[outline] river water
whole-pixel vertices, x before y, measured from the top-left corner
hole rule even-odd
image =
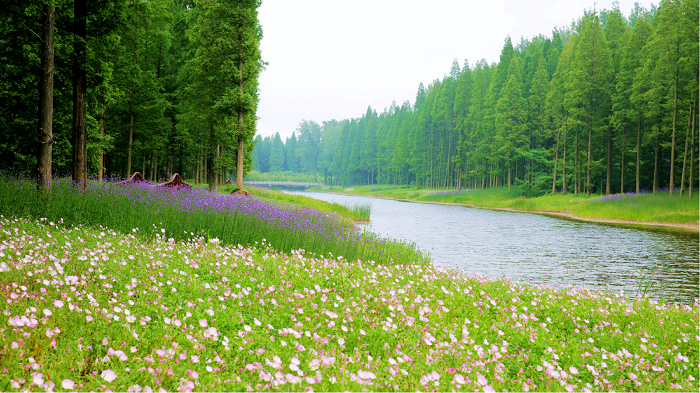
[[[416,203],[358,196],[309,192],[293,192],[315,198],[350,205],[359,203],[372,205],[371,222],[364,226],[369,230],[393,239],[403,239],[416,243],[420,250],[430,253],[433,262],[494,278],[505,276],[515,281],[522,280],[533,284],[543,283],[549,286],[574,286],[628,293],[639,293],[647,285],[646,294],[668,301],[690,303],[699,296],[699,271],[698,256],[700,245],[698,234],[664,229],[641,229],[560,219],[534,214],[497,211],[459,206]]]

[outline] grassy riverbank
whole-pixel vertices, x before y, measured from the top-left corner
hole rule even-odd
[[[332,213],[348,218],[357,222],[365,222],[370,220],[371,208],[369,204],[364,204],[344,205],[340,203],[328,202],[304,196],[285,193],[281,191],[258,186],[246,185],[244,189],[256,197],[286,206],[302,206],[307,208]],[[227,195],[238,189],[234,184],[226,184],[218,188],[217,192],[223,195]],[[208,188],[208,184],[195,184],[200,188]],[[190,184],[194,184],[194,181],[189,181]]]
[[[27,179],[5,178],[0,183],[0,215],[33,218],[47,218],[66,226],[84,225],[89,226],[103,225],[123,233],[135,233],[141,237],[150,238],[156,226],[168,237],[178,241],[196,235],[219,239],[228,244],[252,244],[265,240],[277,250],[285,252],[301,248],[321,255],[342,255],[349,259],[358,259],[389,263],[413,263],[417,260],[428,261],[414,246],[404,242],[386,240],[368,232],[361,232],[344,216],[300,206],[276,203],[259,198],[215,194],[196,187],[191,190],[174,190],[158,187],[104,183],[92,183],[84,190],[75,190],[69,179],[55,181],[49,194],[43,196],[37,192],[32,181]]]
[[[524,198],[518,186],[509,190],[505,187],[479,190],[446,190],[416,189],[396,186],[367,186],[339,187],[313,187],[309,191],[338,192],[379,197],[384,197],[421,202],[455,203],[490,208],[505,208],[528,211],[569,213],[579,217],[624,220],[639,222],[677,223],[681,224],[698,223],[700,200],[697,194],[692,199],[687,197],[669,197],[668,192],[646,193],[638,195],[630,194],[586,197],[584,193],[575,197],[571,194],[548,195],[534,198]]]
[[[262,242],[248,246],[229,245],[195,236],[177,241],[158,234],[147,239],[105,228],[59,227],[49,220],[1,219],[0,227],[0,289],[7,303],[2,307],[7,323],[0,328],[0,387],[3,391],[38,390],[122,391],[187,390],[359,391],[363,390],[424,391],[591,391],[595,390],[698,391],[698,305],[686,306],[658,304],[652,300],[604,293],[547,288],[485,278],[423,264],[385,264],[309,254],[300,250],[281,254]]]

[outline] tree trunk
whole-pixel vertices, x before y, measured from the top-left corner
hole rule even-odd
[[[675,158],[675,142],[676,134],[677,112],[677,106],[678,84],[678,62],[676,62],[675,74],[674,93],[673,121],[672,126],[672,131],[671,152],[670,163],[671,167],[670,170],[669,193],[671,197],[673,196],[674,180]]]
[[[608,143],[607,156],[607,164],[606,187],[606,195],[611,195],[611,183],[612,161],[612,131],[608,129],[607,136]]]
[[[694,177],[695,143],[695,120],[697,113],[697,107],[694,107],[693,113],[693,117],[691,129],[692,136],[691,141],[691,153],[689,175],[689,197],[692,198],[694,189],[694,182],[693,175]]]
[[[215,128],[213,122],[210,126],[210,150],[208,168],[209,173],[207,178],[210,191],[216,191],[216,163],[215,165],[217,147],[216,140],[216,133]]]
[[[159,167],[158,166],[158,154],[157,150],[154,154],[154,181],[157,182],[158,182]]]
[[[195,184],[199,184],[200,183],[201,163],[201,157],[198,155],[196,158],[195,177]]]
[[[144,177],[145,179],[146,173],[146,155],[145,150],[142,154],[142,169],[141,173]]]
[[[624,194],[624,163],[625,157],[626,137],[625,128],[623,127],[622,135],[621,150],[621,169],[620,176],[621,174],[620,187],[620,194]]]
[[[563,150],[562,173],[562,194],[566,194],[567,192],[566,166],[566,162],[567,142],[567,130],[568,132],[566,125],[564,127],[563,146]]]
[[[557,169],[558,159],[559,145],[560,139],[561,129],[559,129],[557,135],[557,141],[555,155],[555,159],[553,177],[552,192],[553,196],[556,192],[556,179]]]
[[[98,182],[102,182],[104,177],[105,155],[104,151],[101,147],[100,151],[100,155],[98,173]],[[104,136],[104,132],[105,114],[103,109],[100,113],[99,127],[99,131],[102,141]],[[145,155],[144,158],[145,161]]]
[[[580,190],[579,185],[579,164],[578,166],[579,160],[578,148],[579,146],[579,127],[577,124],[576,128],[575,145],[575,151],[574,174],[574,178],[575,196],[577,196]]]
[[[151,158],[150,169],[149,174],[151,183],[152,182],[154,181],[155,166],[154,168],[155,160],[155,153],[154,153]]]
[[[129,134],[128,147],[127,170],[128,176],[131,176],[132,158],[133,137],[134,125],[134,111],[135,89],[135,76],[132,72],[131,94],[130,107],[130,115]],[[135,70],[137,59],[137,44],[136,46],[137,38],[137,26],[135,22],[134,27],[134,48],[132,65]]]
[[[587,162],[587,174],[585,187],[587,196],[590,196],[591,192],[590,168],[591,162],[591,152],[592,130],[592,123],[593,125],[592,116],[592,105],[591,107],[591,114],[588,137],[588,141]]]
[[[658,143],[654,148],[654,153],[655,157],[654,166],[653,178],[652,193],[656,194],[656,191],[658,183],[658,164],[659,148]],[[658,142],[658,135],[657,137],[657,144]]]
[[[244,157],[245,151],[244,149],[245,139],[243,127],[244,123],[244,113],[242,108],[239,108],[238,113],[238,139],[237,154],[236,177],[236,185],[239,189],[243,190],[243,177]],[[244,91],[243,88],[243,58],[241,54],[239,54],[239,90],[242,96]]]
[[[39,89],[39,123],[38,127],[37,174],[37,188],[42,191],[46,191],[49,189],[52,177],[53,121],[54,58],[55,8],[48,3],[43,7],[43,21],[41,51],[41,65]]]
[[[681,178],[680,189],[680,196],[683,197],[685,179],[688,148],[689,136],[690,132],[691,118],[694,111],[695,104],[695,100],[693,97],[693,102],[689,111],[688,123],[685,141],[685,146],[683,158],[682,174]]]
[[[509,161],[508,174],[508,189],[510,192],[511,188],[511,167],[512,163],[510,162]]]
[[[73,120],[72,124],[73,138],[73,183],[77,185],[81,188],[85,188],[86,184],[85,162],[86,156],[85,152],[86,130],[86,36],[87,13],[86,0],[74,0],[74,31],[75,35],[74,48],[73,79]]]
[[[636,164],[636,194],[640,194],[640,164],[641,142],[641,126],[642,114],[640,110],[638,120],[637,141]]]

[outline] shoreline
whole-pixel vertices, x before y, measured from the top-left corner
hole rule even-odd
[[[509,208],[487,207],[466,203],[450,202],[428,201],[422,201],[384,196],[373,196],[343,192],[325,191],[313,191],[335,194],[358,196],[363,196],[373,198],[387,199],[405,202],[434,204],[464,206],[464,207],[511,212],[536,214],[550,216],[555,218],[586,222],[621,225],[635,227],[654,227],[671,228],[675,230],[682,230],[690,232],[700,233],[700,226],[698,222],[692,223],[675,223],[647,222],[617,219],[578,216],[572,213],[549,211],[538,211]]]

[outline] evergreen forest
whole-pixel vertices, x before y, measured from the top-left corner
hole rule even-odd
[[[158,181],[177,173],[215,187],[231,175],[242,185],[243,176],[252,166],[251,154],[257,119],[258,77],[264,66],[259,49],[262,32],[258,19],[259,0],[4,0],[0,13],[0,167],[38,178],[38,188],[45,188],[52,176],[71,176],[76,184],[84,185],[88,179],[126,178],[138,170],[150,181]]]
[[[627,17],[616,7],[610,10],[589,10],[567,28],[556,28],[549,38],[543,35],[515,42],[506,37],[498,63],[454,61],[448,74],[426,86],[420,83],[414,103],[393,104],[380,113],[370,107],[360,118],[321,122],[303,121],[294,134],[283,143],[279,135],[263,138],[258,134],[253,154],[254,168],[262,172],[308,172],[330,185],[390,184],[434,188],[483,188],[519,185],[527,197],[549,193],[622,193],[680,189],[681,194],[698,180],[698,3],[694,0],[665,0],[649,9],[636,5]]]

